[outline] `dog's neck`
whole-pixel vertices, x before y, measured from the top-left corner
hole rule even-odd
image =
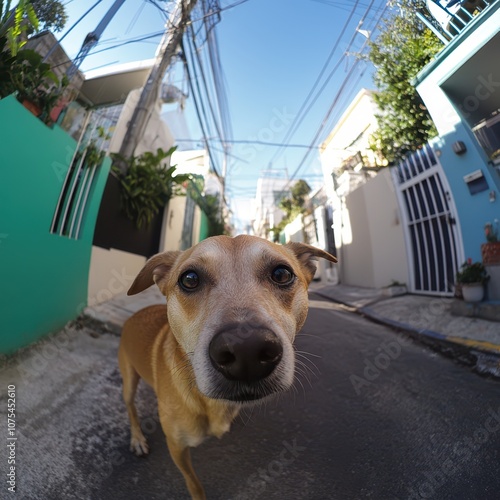
[[[204,419],[205,436],[215,436],[219,438],[229,430],[231,423],[238,414],[241,407],[239,403],[224,400],[220,400],[209,398],[200,392],[196,385],[194,372],[188,355],[182,348],[171,331],[167,333],[163,348],[163,354],[165,358],[165,362],[171,367],[171,373],[175,373],[178,375],[175,387],[170,387],[170,390],[175,390],[182,401],[189,410],[192,417],[199,421]]]

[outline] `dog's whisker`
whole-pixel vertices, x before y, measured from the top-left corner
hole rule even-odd
[[[314,377],[315,379],[319,378],[319,374],[318,372],[314,372],[309,366],[301,362],[297,361],[296,371],[299,373],[310,383],[310,377]]]
[[[296,354],[301,355],[305,357],[309,357],[309,356],[321,359],[323,358],[323,356],[312,353],[309,352],[296,349],[295,350]]]
[[[295,381],[299,384],[302,390],[304,397],[306,396],[306,391],[304,386],[301,381],[298,377],[295,377]],[[298,389],[297,387],[297,391],[298,393]]]
[[[320,370],[316,364],[303,353],[299,352],[300,353],[296,353],[297,355],[296,359],[297,363],[301,363],[303,366],[307,366],[307,368],[312,371],[311,372],[315,371],[318,375],[321,373]],[[311,366],[312,364],[312,368],[307,364],[308,362]],[[311,369],[314,368],[314,370]]]
[[[309,383],[310,381],[308,374],[309,376],[309,374],[306,369],[303,368],[299,365],[297,365],[296,368],[296,374],[300,375],[305,378]]]
[[[321,373],[320,372],[317,366],[311,363],[313,365],[311,366],[304,361],[300,359],[296,359],[296,367],[299,367],[305,371],[313,376],[317,376]]]
[[[321,339],[323,338],[319,335],[310,334],[302,332],[301,331],[298,335],[298,337],[310,337],[316,339]]]

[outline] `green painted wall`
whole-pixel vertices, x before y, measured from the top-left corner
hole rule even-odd
[[[199,241],[201,241],[207,238],[209,234],[209,222],[208,218],[203,210],[201,210],[200,229]]]
[[[59,196],[76,144],[68,134],[58,127],[50,128],[37,119],[11,96],[0,101],[0,353],[9,354],[51,332],[61,329],[67,321],[75,318],[86,304],[88,277],[93,233],[98,210],[111,161],[107,158],[99,170],[83,225],[83,231],[80,240],[73,240],[50,233],[50,227]]]

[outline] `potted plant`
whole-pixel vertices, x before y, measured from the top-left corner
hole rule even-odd
[[[495,219],[493,223],[487,222],[484,227],[487,242],[481,245],[482,260],[484,265],[500,265],[500,252],[499,229],[499,220]]]
[[[474,262],[469,258],[461,267],[461,271],[457,272],[456,277],[456,281],[461,287],[462,294],[465,301],[470,302],[480,302],[484,296],[484,285],[487,281],[489,277],[488,276],[486,270],[481,262]]]
[[[129,158],[125,158],[118,154],[111,154],[114,161],[112,167],[112,173],[119,181],[121,185],[121,202],[122,210],[127,217],[136,224],[137,229],[147,228],[159,211],[165,207],[171,197],[179,192],[181,185],[191,177],[185,174],[181,175],[175,175],[176,166],[168,166],[165,160],[172,155],[176,148],[174,147],[167,151],[158,148],[156,153],[145,152],[140,155]]]
[[[408,292],[405,284],[401,283],[396,280],[392,280],[390,284],[382,289],[382,295],[392,297],[402,295]]]
[[[62,93],[68,82],[66,78],[59,80],[55,74],[51,69],[50,65],[44,62],[42,56],[33,50],[28,49],[19,51],[16,57],[16,64],[11,67],[11,77],[13,85],[17,93],[17,99],[36,116],[40,116],[46,123],[50,123],[50,114],[52,109],[61,97]]]

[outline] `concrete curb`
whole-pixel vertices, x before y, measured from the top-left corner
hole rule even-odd
[[[420,329],[404,323],[382,316],[374,311],[368,306],[358,307],[343,301],[334,298],[320,291],[311,290],[310,292],[336,303],[342,304],[358,314],[364,316],[373,321],[407,333],[413,339],[441,353],[446,356],[472,367],[476,371],[481,374],[490,375],[496,378],[500,378],[500,345],[495,344],[488,342],[458,337],[449,336],[427,329]]]

